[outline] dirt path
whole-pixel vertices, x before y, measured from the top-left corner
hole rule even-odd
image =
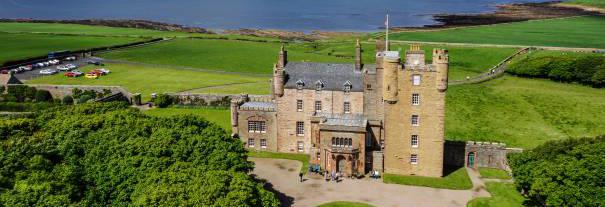
[[[301,166],[300,162],[290,160],[257,158],[250,158],[256,165],[253,174],[260,178],[265,179],[269,182],[268,186],[277,191],[283,206],[299,206],[310,207],[333,201],[350,201],[361,202],[383,207],[409,206],[420,207],[433,207],[466,206],[467,202],[472,199],[475,193],[471,190],[451,190],[391,184],[385,184],[381,181],[368,179],[357,180],[345,179],[338,183],[330,182],[326,182],[319,178],[306,178],[304,182],[300,183],[298,179],[298,170]]]

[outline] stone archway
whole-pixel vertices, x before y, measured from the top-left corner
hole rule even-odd
[[[467,159],[467,167],[474,168],[476,163],[476,153],[474,152],[470,152],[469,154],[468,152]]]
[[[340,173],[345,173],[346,167],[346,162],[347,162],[346,158],[342,155],[338,155],[336,158],[336,163],[337,163],[336,167],[336,171]]]

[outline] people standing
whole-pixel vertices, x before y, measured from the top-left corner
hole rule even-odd
[[[303,174],[304,173],[300,172],[299,173],[300,182],[303,182]]]

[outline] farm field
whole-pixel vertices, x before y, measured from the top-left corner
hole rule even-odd
[[[280,43],[267,43],[225,40],[178,39],[171,41],[139,48],[111,52],[101,55],[102,58],[165,65],[175,65],[207,69],[221,71],[270,74],[272,70],[272,65],[276,62]],[[451,64],[450,79],[458,79],[484,72],[514,52],[515,48],[458,47],[457,47],[449,47]],[[290,61],[313,61],[317,62],[354,63],[354,41],[333,43],[324,42],[314,43],[298,43],[288,44],[287,48]],[[364,62],[370,64],[375,62],[375,44],[366,43],[362,45],[364,49]],[[434,47],[444,47],[439,45],[426,45],[422,47],[427,51],[427,61],[431,61],[431,52]],[[406,44],[393,44],[392,48],[404,51],[410,46]]]
[[[570,4],[587,6],[601,8],[605,8],[605,0],[573,0],[569,1],[563,3],[565,4]]]
[[[253,83],[267,80],[267,77],[247,76],[234,74],[216,73],[212,73],[190,70],[157,67],[141,66],[137,66],[122,64],[109,64],[103,67],[112,71],[109,75],[100,77],[99,79],[89,79],[84,77],[72,78],[65,77],[61,73],[55,75],[42,77],[28,81],[26,83],[37,84],[81,85],[98,85],[123,86],[129,91],[133,93],[137,92],[142,94],[144,100],[148,100],[151,93],[176,92],[186,91],[192,89],[238,83]],[[84,72],[97,68],[90,66],[80,69]],[[259,92],[251,90],[249,92],[253,94]]]
[[[64,50],[75,50],[106,46],[118,45],[143,40],[142,38],[124,37],[115,37],[111,38],[88,36],[80,36],[76,38],[72,36],[60,35],[36,34],[18,34],[0,33],[0,61],[0,65],[11,60],[17,60],[32,57],[48,55],[48,52]]]
[[[490,44],[515,45],[549,46],[570,47],[605,48],[605,39],[601,37],[605,32],[605,16],[586,16],[582,17],[576,17],[545,20],[536,20],[524,22],[502,24],[460,28],[435,31],[415,31],[394,33],[390,36],[394,40],[441,42]]]

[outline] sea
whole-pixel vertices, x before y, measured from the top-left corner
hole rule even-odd
[[[437,24],[432,18],[433,14],[454,13],[473,14],[494,11],[497,4],[532,2],[543,2],[544,0],[395,0],[0,0],[0,18],[18,18],[62,20],[67,19],[126,19],[149,20],[217,30],[232,29],[274,29],[309,32],[314,30],[331,31],[352,31],[365,32],[378,30],[384,26],[386,13],[390,16],[390,26],[419,26]]]

